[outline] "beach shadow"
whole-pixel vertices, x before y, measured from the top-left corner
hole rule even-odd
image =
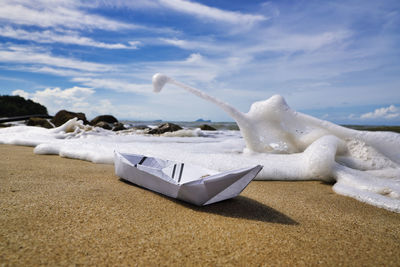
[[[320,181],[321,184],[326,185],[332,186],[338,181],[333,180],[331,181]]]
[[[237,196],[237,197],[219,202],[215,203],[205,206],[197,206],[181,201],[174,199],[171,200],[181,205],[196,211],[201,212],[216,214],[221,216],[251,220],[272,223],[284,224],[289,225],[298,225],[299,223],[282,213],[268,206],[253,199],[243,196]]]
[[[169,197],[142,187],[125,180],[120,179],[121,182],[140,188],[174,202],[182,206],[198,212],[209,213],[227,217],[244,219],[272,223],[291,225],[298,225],[299,223],[282,213],[264,204],[250,198],[243,196],[238,196],[234,198],[204,206],[198,206],[179,200]]]

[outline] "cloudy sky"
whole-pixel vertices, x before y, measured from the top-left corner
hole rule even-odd
[[[121,119],[147,120],[152,119],[175,120],[194,120],[200,118],[222,121],[231,120],[221,109],[169,84],[159,95],[152,92],[151,81],[153,74],[161,72],[204,91],[246,112],[253,102],[266,99],[275,94],[281,94],[293,109],[324,119],[338,123],[371,124],[400,124],[400,1],[351,0],[335,1],[289,0],[285,1],[195,0],[107,0],[89,1],[67,0],[0,0],[0,94],[17,94],[44,104],[52,114],[61,109],[85,112],[89,119],[99,114],[112,114]]]

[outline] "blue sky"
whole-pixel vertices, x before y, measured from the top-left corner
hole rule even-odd
[[[158,0],[113,1],[43,0],[0,0],[0,93],[21,95],[46,105],[52,114],[61,109],[85,112],[90,119],[99,114],[112,114],[121,119],[133,119],[194,120],[200,118],[222,121],[231,119],[218,107],[170,85],[158,94],[152,93],[151,80],[153,74],[161,72],[204,91],[246,112],[253,102],[266,99],[275,94],[281,94],[293,109],[337,123],[400,125],[400,0],[372,1],[366,0],[344,1],[238,1],[216,0],[212,1]]]

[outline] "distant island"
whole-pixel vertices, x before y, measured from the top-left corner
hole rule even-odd
[[[211,120],[205,120],[201,118],[198,119],[194,122],[211,122]]]

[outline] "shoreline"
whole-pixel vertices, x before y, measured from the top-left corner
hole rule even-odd
[[[400,261],[400,228],[400,214],[377,208],[350,198],[334,194],[330,185],[315,181],[296,182],[282,181],[253,181],[237,198],[203,207],[198,207],[165,197],[147,190],[119,180],[115,175],[113,166],[72,159],[67,159],[52,155],[34,155],[32,147],[0,145],[0,210],[0,263],[7,265],[69,265],[73,264],[96,265],[119,265],[124,264],[153,265],[290,265],[302,263],[309,265],[321,264],[336,265],[397,265]]]

